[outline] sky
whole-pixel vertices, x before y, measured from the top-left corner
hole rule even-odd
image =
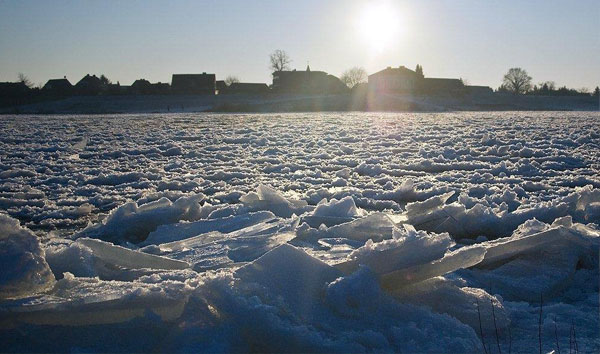
[[[536,83],[550,80],[561,86],[591,89],[600,84],[600,0],[555,1],[428,0],[305,0],[301,1],[241,0],[200,1],[186,0],[157,1],[29,0],[0,0],[0,81],[15,81],[19,72],[25,73],[35,84],[66,76],[73,84],[86,74],[104,74],[114,82],[129,86],[135,79],[144,78],[154,82],[169,82],[173,73],[215,73],[218,80],[234,74],[243,82],[271,82],[268,55],[276,49],[286,50],[292,60],[292,68],[320,70],[339,76],[344,70],[356,66],[364,67],[369,74],[391,66],[403,65],[412,69],[418,64],[423,65],[425,77],[463,78],[470,84],[498,87],[510,67],[523,67]]]

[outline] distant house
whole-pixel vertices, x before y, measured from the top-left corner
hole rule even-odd
[[[75,84],[75,92],[80,95],[97,95],[102,92],[104,86],[101,80],[95,75],[86,74],[80,81]]]
[[[59,79],[52,79],[48,80],[46,84],[43,86],[42,91],[48,94],[58,96],[65,96],[71,94],[73,90],[73,86],[66,77]]]
[[[369,91],[379,93],[414,93],[419,87],[423,77],[414,71],[409,69],[404,66],[401,66],[397,68],[388,67],[385,69],[368,76],[368,83]]]
[[[321,71],[311,71],[309,66],[306,71],[277,71],[273,73],[273,81],[272,90],[277,93],[306,94],[336,94],[349,92],[348,87],[336,77],[325,72]]]
[[[438,95],[451,94],[449,95],[461,94],[465,92],[465,87],[461,79],[434,78],[426,78],[421,74],[402,66],[395,68],[389,67],[369,76],[368,79],[368,85],[369,91],[379,93],[392,93],[411,94],[415,93],[422,94],[433,94]]]
[[[269,88],[267,84],[263,83],[233,83],[226,89],[227,93],[238,94],[263,94],[269,92]]]
[[[147,80],[143,79],[139,79],[134,81],[130,88],[130,93],[133,94],[140,94],[138,95],[151,94],[152,92],[152,84]]]
[[[151,95],[168,94],[170,90],[170,85],[166,83],[160,83],[162,82],[155,83],[151,83],[147,80],[143,79],[138,79],[132,84],[129,90],[131,94],[144,95]]]
[[[28,94],[32,90],[23,82],[0,82],[0,98],[9,98],[20,97]]]
[[[214,95],[216,91],[216,78],[214,74],[201,73],[203,74],[172,74],[171,90],[173,93],[180,94],[201,94]]]

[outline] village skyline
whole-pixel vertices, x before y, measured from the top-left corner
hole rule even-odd
[[[142,77],[152,82],[169,82],[172,73],[214,72],[218,77],[235,76],[245,82],[271,82],[271,73],[268,67],[268,56],[273,48],[284,48],[293,60],[290,67],[302,70],[308,65],[337,76],[351,67],[364,67],[369,75],[386,67],[403,65],[412,68],[421,63],[429,76],[462,78],[473,84],[498,87],[506,70],[512,67],[525,67],[536,82],[555,81],[557,86],[594,89],[600,71],[595,55],[600,49],[600,39],[597,34],[599,5],[592,1],[564,2],[560,1],[490,4],[444,2],[424,3],[405,1],[357,1],[332,1],[322,5],[313,0],[296,4],[267,2],[258,4],[176,1],[168,13],[161,13],[164,6],[161,2],[93,2],[84,6],[74,2],[4,1],[0,5],[0,48],[4,54],[0,60],[0,81],[15,81],[19,72],[25,73],[35,84],[44,84],[47,79],[66,76],[74,82],[88,73],[99,73],[127,85]],[[380,27],[368,20],[369,8],[381,3],[391,14],[383,21],[391,27]],[[394,35],[387,38],[380,34],[392,31]]]

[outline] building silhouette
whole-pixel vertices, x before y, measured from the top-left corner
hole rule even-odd
[[[461,79],[445,78],[425,78],[422,73],[414,71],[403,66],[395,68],[390,67],[368,76],[368,88],[370,92],[375,93],[417,94],[432,95],[447,95],[476,94],[486,94],[492,92],[491,88],[483,86],[465,86]]]
[[[66,77],[59,79],[49,79],[43,87],[42,90],[45,94],[56,96],[65,96],[70,95],[73,91],[73,86]]]
[[[420,75],[404,66],[401,66],[397,68],[388,67],[385,69],[368,76],[368,81],[369,91],[379,93],[413,93],[418,89],[420,80],[424,79]]]
[[[201,74],[173,74],[172,76],[171,89],[174,94],[194,94],[215,95],[216,89],[216,79],[215,74],[208,74],[205,72]]]
[[[74,89],[76,94],[83,95],[97,95],[101,93],[104,85],[100,79],[95,75],[86,74],[80,81],[75,84]]]
[[[274,71],[273,78],[272,90],[277,93],[302,94],[337,94],[349,92],[349,88],[336,77],[325,72],[321,71],[311,71],[308,65],[307,70],[303,71],[291,70],[293,71]]]

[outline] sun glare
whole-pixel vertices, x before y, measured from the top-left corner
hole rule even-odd
[[[373,49],[380,51],[388,48],[398,38],[400,27],[400,19],[399,14],[395,8],[388,2],[369,3],[361,12],[358,27],[360,33],[363,38],[369,45]]]

